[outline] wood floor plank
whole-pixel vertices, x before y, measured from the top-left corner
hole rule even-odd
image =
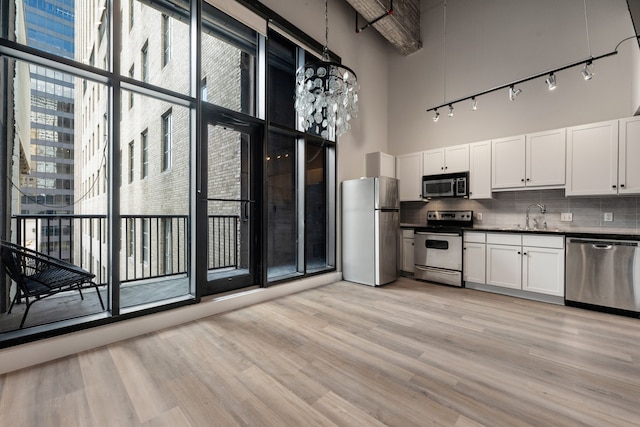
[[[314,403],[313,407],[328,418],[332,420],[334,424],[346,427],[360,427],[364,426],[373,427],[384,427],[385,425],[364,412],[336,394],[332,392],[328,392]]]
[[[112,425],[131,426],[139,425],[139,421],[119,375],[117,375],[117,369],[110,357],[107,346],[87,351],[79,354],[78,357],[84,381],[84,393],[88,402],[91,421],[89,425],[98,426],[103,425],[108,426]],[[44,366],[53,365],[59,363],[55,361],[44,364]],[[33,410],[37,412],[38,408],[34,404]]]
[[[116,367],[118,375],[122,380],[125,389],[133,407],[136,412],[138,420],[143,423],[155,418],[170,408],[165,401],[164,394],[152,377],[153,366],[149,366],[143,355],[132,350],[129,346],[115,344],[109,347],[109,353]]]
[[[131,339],[38,366],[0,376],[0,424],[26,426],[234,426],[415,426],[434,425],[463,427],[528,426],[640,426],[640,320],[477,291],[437,285],[402,278],[392,284],[376,288],[345,282],[340,282]]]

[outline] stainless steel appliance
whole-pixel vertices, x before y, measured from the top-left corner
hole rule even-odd
[[[345,280],[373,286],[379,286],[396,280],[399,274],[398,262],[399,238],[400,231],[399,214],[398,179],[385,177],[376,177],[342,181],[342,244],[343,276]]]
[[[426,199],[431,198],[441,198],[450,197],[464,198],[468,197],[468,179],[469,175],[468,172],[461,172],[459,173],[454,173],[424,176],[423,175],[422,188],[422,197]]]
[[[566,282],[565,299],[569,306],[573,302],[637,313],[640,312],[640,251],[638,247],[638,241],[590,239],[567,237],[566,254]]]
[[[463,227],[471,227],[473,223],[473,211],[427,211],[427,227],[416,229],[415,235],[414,252],[415,267],[414,278],[455,286],[462,287],[462,241]]]

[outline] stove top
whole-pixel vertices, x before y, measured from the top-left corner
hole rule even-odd
[[[456,211],[452,210],[446,210],[442,211],[427,211],[427,228],[434,229],[442,229],[446,228],[451,229],[459,229],[463,227],[469,227],[473,226],[473,211],[467,210]]]

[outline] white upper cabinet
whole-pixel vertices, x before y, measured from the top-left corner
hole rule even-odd
[[[640,117],[634,117],[626,119],[619,120],[619,147],[618,193],[623,194],[640,193]]]
[[[439,149],[429,150],[424,152],[424,166],[423,164],[424,175],[433,175],[445,173],[465,172],[469,170],[469,144],[463,144]]]
[[[492,141],[492,188],[496,189],[524,187],[525,183],[525,157],[526,159],[525,135],[498,139]]]
[[[531,134],[526,135],[526,171],[525,182],[526,186],[564,186],[565,180],[566,140],[566,129],[561,129]]]
[[[469,144],[469,199],[488,199],[492,198],[491,184],[491,141],[483,141]]]
[[[618,194],[618,120],[610,121],[567,128],[567,158],[566,181],[566,195],[580,196],[585,195],[605,195]]]
[[[528,187],[563,187],[565,182],[566,134],[565,129],[554,130],[494,140],[492,142],[492,188],[497,189],[506,189]]]
[[[423,163],[423,152],[407,154],[396,156],[396,177],[399,181],[399,197],[400,201],[422,201],[422,189]]]
[[[366,177],[374,177],[383,176],[395,178],[396,174],[395,168],[396,164],[395,156],[381,152],[366,153]]]

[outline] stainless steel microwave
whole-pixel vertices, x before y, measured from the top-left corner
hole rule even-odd
[[[431,198],[438,198],[453,197],[464,198],[468,197],[468,180],[469,176],[468,172],[462,172],[460,173],[454,173],[424,176],[423,175],[422,186],[422,197],[426,199]]]

